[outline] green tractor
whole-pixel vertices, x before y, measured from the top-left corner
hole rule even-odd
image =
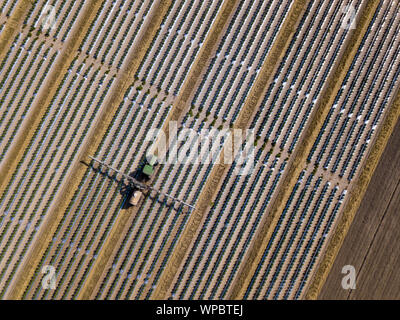
[[[142,171],[144,175],[145,175],[149,178],[151,177],[154,171],[154,167],[157,163],[157,157],[153,155],[147,161],[147,162],[144,166]]]

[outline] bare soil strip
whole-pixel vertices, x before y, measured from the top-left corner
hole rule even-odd
[[[257,236],[244,260],[246,263],[239,272],[240,276],[236,281],[230,295],[230,299],[239,299],[243,298],[244,294],[261,258],[267,244],[278,221],[280,213],[283,211],[284,206],[287,201],[301,171],[306,165],[306,159],[319,132],[323,124],[323,122],[347,72],[355,55],[368,26],[379,3],[379,0],[369,1],[360,10],[359,19],[356,27],[349,36],[341,56],[337,61],[327,81],[326,85],[319,101],[313,113],[310,117],[309,124],[303,133],[291,158],[285,175],[282,182],[279,187],[277,195],[271,206],[270,212],[266,214],[257,233]]]
[[[166,299],[166,295],[179,268],[207,211],[210,207],[211,201],[216,195],[224,174],[229,168],[229,164],[223,164],[222,158],[223,154],[222,150],[219,163],[214,166],[207,180],[204,188],[196,205],[196,209],[192,212],[188,222],[168,263],[162,275],[158,286],[151,299]],[[233,127],[243,129],[247,128],[253,115],[256,110],[269,81],[283,56],[291,38],[295,31],[303,11],[304,11],[308,2],[307,0],[297,0],[293,4],[287,17],[269,53],[242,109]]]
[[[380,159],[384,151],[388,141],[400,116],[400,90],[397,95],[386,116],[383,125],[380,127],[378,135],[365,163],[358,179],[351,191],[349,199],[346,204],[339,222],[332,237],[325,254],[322,259],[314,278],[305,297],[308,299],[317,299],[332,267],[339,251],[347,234],[363,198]],[[386,176],[382,179],[389,179]]]
[[[20,0],[12,13],[11,17],[8,19],[3,31],[0,36],[0,61],[2,61],[11,44],[13,40],[15,35],[23,22],[24,19],[32,5],[33,0]]]

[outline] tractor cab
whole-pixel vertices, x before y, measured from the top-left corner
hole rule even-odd
[[[148,177],[149,178],[151,177],[154,171],[154,168],[157,163],[157,157],[153,155],[147,159],[145,166],[144,164],[144,166],[142,171],[144,175]]]

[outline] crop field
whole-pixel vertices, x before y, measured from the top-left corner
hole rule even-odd
[[[134,0],[41,1],[5,0],[0,2],[0,63],[0,298],[8,299],[304,299],[326,271],[324,261],[333,254],[332,238],[345,236],[338,225],[360,183],[365,189],[371,177],[361,179],[378,140],[385,144],[399,115],[397,105],[400,70],[400,3],[395,0],[343,0],[321,1],[299,0],[208,0],[202,1]],[[220,139],[220,132],[231,133],[247,128],[243,137],[254,140],[233,142],[235,150],[248,147],[254,157],[220,163],[232,146],[226,136]],[[194,161],[187,160],[206,139],[212,139],[212,159],[199,154]],[[163,129],[167,138],[166,151],[179,155],[175,161],[163,161],[161,151]],[[45,269],[49,266],[55,270],[55,287],[50,289],[44,286]],[[149,152],[158,157],[155,165],[150,161]],[[141,196],[137,203],[132,202],[138,189]],[[244,164],[251,164],[251,171],[243,171]]]

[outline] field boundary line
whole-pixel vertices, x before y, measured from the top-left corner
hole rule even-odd
[[[11,179],[16,167],[20,163],[28,145],[35,133],[37,128],[49,105],[51,100],[62,80],[63,75],[66,73],[68,68],[75,57],[79,46],[89,28],[90,23],[98,10],[102,1],[100,0],[91,0],[85,6],[79,19],[73,27],[71,36],[66,41],[66,43],[55,62],[54,66],[51,70],[44,85],[37,102],[32,108],[35,111],[31,111],[32,117],[28,119],[24,126],[18,134],[0,169],[0,194],[2,194],[7,184]],[[39,240],[34,242],[28,257],[14,278],[7,294],[7,299],[18,299],[23,293],[26,284],[29,280],[33,273],[41,251],[45,242],[50,240],[50,234],[47,227],[49,223],[53,218],[50,210],[39,233],[34,237]]]
[[[151,299],[165,299],[168,291],[178,271],[202,221],[203,221],[208,208],[210,207],[211,199],[214,199],[222,182],[222,178],[230,165],[221,163],[224,151],[221,151],[219,161],[212,169],[199,198],[196,204],[196,208],[192,213],[186,226],[178,241],[171,258],[167,263],[155,292],[154,292]],[[294,33],[299,22],[299,18],[306,7],[308,0],[295,0],[266,58],[250,92],[233,126],[236,129],[246,129],[264,92],[266,86],[290,42],[291,37]]]
[[[398,86],[394,101],[390,106],[385,117],[384,121],[380,127],[379,132],[362,169],[358,178],[353,187],[350,191],[350,195],[344,209],[340,219],[330,240],[326,251],[320,262],[318,268],[305,296],[306,299],[312,300],[317,299],[322,288],[327,278],[340,249],[364,197],[366,191],[391,135],[396,125],[397,121],[400,121],[400,87]]]
[[[372,17],[380,0],[373,0],[366,3],[364,7],[360,8],[357,24],[357,28],[353,29],[346,40],[346,44],[329,75],[320,98],[310,116],[307,127],[305,128],[289,161],[286,173],[278,188],[275,199],[272,201],[270,212],[264,216],[251,247],[244,260],[246,263],[239,272],[240,276],[237,280],[231,292],[230,299],[242,299],[261,259],[264,251],[286,203],[301,171],[306,165],[306,159],[318,134],[329,111],[329,106],[331,106],[349,67],[351,64]]]

